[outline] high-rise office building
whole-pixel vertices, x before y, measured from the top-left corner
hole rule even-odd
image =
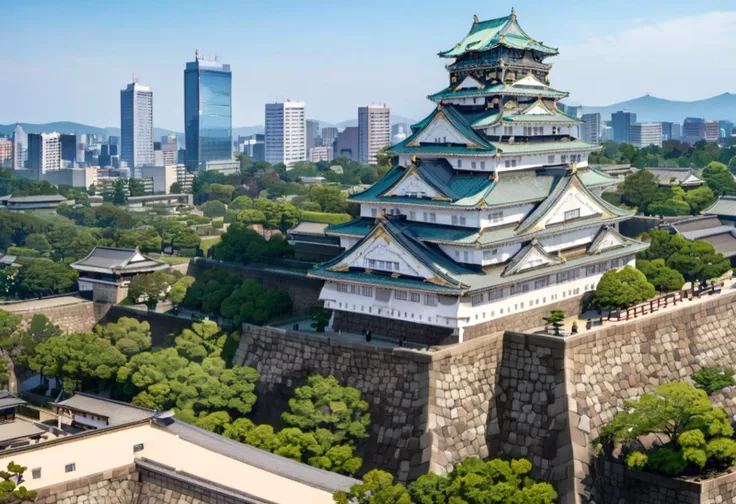
[[[701,118],[688,117],[684,120],[682,135],[684,141],[688,143],[693,144],[705,138],[705,121]]]
[[[631,125],[637,122],[637,117],[635,113],[624,111],[619,111],[612,114],[613,140],[614,142],[623,143],[631,143]]]
[[[193,172],[210,161],[232,160],[232,75],[229,64],[219,64],[217,60],[209,60],[201,58],[195,53],[195,61],[187,63],[184,73],[186,163],[188,169]]]
[[[265,104],[265,160],[270,163],[283,163],[290,169],[297,162],[307,160],[306,135],[305,106],[303,102],[293,102],[288,100],[280,103]]]
[[[13,144],[12,151],[12,159],[11,166],[13,170],[25,169],[28,157],[28,135],[20,125],[16,124],[13,133],[12,140]]]
[[[320,125],[319,121],[313,120],[306,120],[306,147],[308,151],[310,149],[318,145],[316,142],[319,135],[320,129]]]
[[[376,164],[376,155],[381,149],[391,145],[390,109],[385,105],[370,105],[365,107],[359,107],[358,111],[359,125],[359,162],[363,164]]]
[[[721,135],[721,138],[731,138],[733,134],[734,124],[732,121],[726,120],[719,120],[719,127]]]
[[[2,167],[9,166],[12,160],[12,149],[13,143],[9,138],[5,137],[0,137],[0,166]]]
[[[169,135],[161,137],[161,146],[162,158],[163,166],[172,166],[177,164],[177,158],[178,144],[176,135]]]
[[[704,139],[708,142],[717,142],[720,138],[720,132],[719,121],[715,120],[705,120],[704,123]]]
[[[154,164],[153,139],[154,134],[153,119],[153,100],[151,88],[135,82],[128,85],[121,93],[121,160],[126,162],[130,169]]]
[[[238,136],[238,146],[239,152],[249,156],[254,161],[265,161],[265,134],[253,134],[255,135],[243,136]]]
[[[72,163],[72,167],[77,159],[78,144],[77,146],[77,138],[76,134],[60,134],[61,158],[62,162]]]
[[[338,128],[334,127],[326,127],[321,129],[321,145],[323,146],[334,147],[334,143],[338,135]]]
[[[582,117],[583,124],[581,128],[581,137],[583,141],[593,144],[601,144],[601,139],[600,135],[601,129],[601,117],[600,113],[592,113],[588,114],[583,114]]]
[[[631,125],[630,139],[630,143],[635,146],[641,148],[647,147],[653,145],[660,147],[662,146],[662,123],[636,123]]]
[[[333,146],[317,146],[319,147],[314,147],[309,150],[309,158],[310,162],[315,163],[322,161],[333,161]]]
[[[48,172],[61,169],[61,147],[60,134],[56,132],[52,133],[34,133],[28,134],[28,161],[27,166],[33,175],[33,179],[37,180],[41,180],[43,175]]]
[[[359,127],[346,127],[343,131],[339,132],[335,140],[334,155],[335,158],[343,157],[355,161],[359,161]]]

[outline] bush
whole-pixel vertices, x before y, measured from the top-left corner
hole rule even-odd
[[[36,258],[40,257],[40,253],[36,250],[31,248],[11,246],[7,250],[7,254],[12,255],[23,257]]]
[[[626,265],[622,270],[609,270],[603,275],[596,288],[593,303],[601,309],[621,309],[630,307],[652,298],[656,295],[654,286],[648,282],[646,276],[640,271]]]
[[[309,222],[329,224],[339,224],[347,222],[353,219],[349,214],[343,213],[329,213],[304,210],[302,212],[302,221]]]
[[[724,369],[717,367],[705,367],[693,373],[691,377],[695,383],[697,388],[703,390],[709,395],[716,391],[736,384],[733,377],[734,373],[731,369]]]

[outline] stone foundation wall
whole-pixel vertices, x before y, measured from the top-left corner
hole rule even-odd
[[[135,465],[131,465],[81,478],[64,483],[39,489],[37,493],[36,504],[128,504],[140,498],[141,504],[146,502],[142,496]],[[146,501],[152,503],[161,501]]]
[[[64,332],[79,332],[90,331],[105,315],[110,308],[110,305],[102,303],[97,303],[80,298],[78,303],[54,307],[34,308],[34,301],[4,306],[0,308],[21,316],[26,323],[29,323],[35,314],[41,313],[45,315]]]
[[[402,338],[408,341],[425,345],[443,345],[457,343],[457,336],[453,335],[452,329],[391,319],[372,315],[334,310],[333,329],[353,333],[361,334],[365,330],[369,330],[373,333],[387,336],[398,339]]]
[[[372,420],[371,438],[359,448],[363,452],[366,470],[375,467],[386,468],[406,480],[412,467],[420,474],[428,469],[429,461],[428,439],[424,436],[427,426],[428,367],[430,359],[429,355],[402,348],[392,349],[376,347],[368,344],[353,344],[308,333],[299,333],[272,328],[244,325],[240,345],[234,358],[234,363],[253,367],[260,372],[257,393],[259,397],[254,414],[255,421],[279,425],[281,413],[287,409],[287,400],[293,396],[293,390],[306,382],[306,378],[311,374],[334,375],[345,385],[357,387],[369,403]]]
[[[548,316],[552,310],[562,310],[568,316],[574,316],[581,313],[581,306],[584,296],[576,296],[561,301],[493,320],[477,325],[464,328],[463,340],[468,341],[480,337],[489,335],[502,334],[507,331],[523,332],[545,326],[543,318]]]
[[[736,293],[729,293],[700,302],[686,301],[676,308],[638,320],[602,328],[596,331],[566,338],[566,370],[568,374],[566,388],[568,394],[577,490],[584,502],[588,498],[590,487],[584,476],[590,473],[589,442],[597,437],[602,427],[609,423],[626,398],[634,398],[651,391],[660,384],[677,380],[689,380],[692,373],[705,366],[736,367],[736,328],[733,323],[736,318]],[[733,390],[724,390],[714,396],[714,401],[724,406],[731,415],[736,413]]]

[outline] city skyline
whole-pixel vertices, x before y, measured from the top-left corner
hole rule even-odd
[[[183,90],[180,67],[198,48],[202,54],[216,54],[231,64],[237,83],[233,88],[233,127],[262,124],[263,103],[290,98],[305,102],[308,117],[334,123],[354,117],[357,106],[385,102],[399,115],[418,119],[430,112],[423,97],[444,87],[442,66],[433,56],[453,41],[453,34],[468,30],[469,16],[418,14],[408,6],[387,6],[378,29],[357,33],[354,23],[357,18],[369,22],[379,15],[366,7],[340,5],[327,19],[303,15],[308,7],[290,2],[290,10],[265,5],[248,12],[248,17],[231,16],[235,6],[217,9],[192,9],[193,4],[156,4],[148,17],[131,19],[135,8],[90,4],[72,17],[61,7],[47,1],[28,5],[10,5],[5,8],[9,26],[3,31],[21,50],[2,55],[0,62],[13,78],[0,81],[0,94],[15,97],[3,107],[0,123],[70,121],[103,126],[117,125],[117,92],[134,71],[159,94],[154,107],[155,126],[183,132]],[[736,14],[725,1],[711,0],[692,6],[683,1],[669,3],[666,16],[655,6],[642,6],[627,0],[615,6],[589,6],[581,10],[579,2],[565,2],[555,6],[555,16],[565,20],[564,31],[541,14],[547,11],[538,0],[515,2],[516,10],[527,19],[528,28],[561,48],[561,56],[552,60],[561,87],[571,90],[570,104],[603,105],[650,93],[667,99],[694,100],[730,91],[727,83],[736,81],[736,65],[718,56],[718,48],[736,40]],[[717,64],[723,77],[694,86],[679,79],[681,63],[694,50],[705,66]],[[55,16],[64,22],[41,33],[26,29],[41,16]],[[682,37],[683,27],[710,34],[693,49]],[[53,40],[64,40],[65,50],[61,57],[43,50]],[[469,6],[457,9],[487,17],[489,10],[467,2]],[[203,26],[218,26],[218,30],[188,30],[199,23]],[[269,76],[268,80],[249,78],[255,71]],[[58,75],[52,87],[44,76],[49,74]],[[95,72],[95,79],[84,79],[85,72]],[[405,76],[399,80],[384,77],[393,74]],[[393,57],[399,51],[411,59]],[[327,57],[328,66],[315,65]],[[325,68],[330,71],[314,72],[313,68]],[[89,44],[90,36],[101,43]],[[283,35],[273,38],[274,29]]]

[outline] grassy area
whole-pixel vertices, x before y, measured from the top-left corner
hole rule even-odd
[[[221,236],[213,236],[211,237],[206,237],[201,239],[200,246],[206,258],[209,248],[221,241]]]
[[[302,210],[302,221],[329,224],[338,224],[351,221],[352,217],[348,214],[342,213],[337,214],[322,212],[310,211]]]
[[[187,257],[173,256],[163,255],[151,253],[145,255],[152,258],[160,260],[165,262],[168,264],[173,265],[187,263],[191,260]]]

